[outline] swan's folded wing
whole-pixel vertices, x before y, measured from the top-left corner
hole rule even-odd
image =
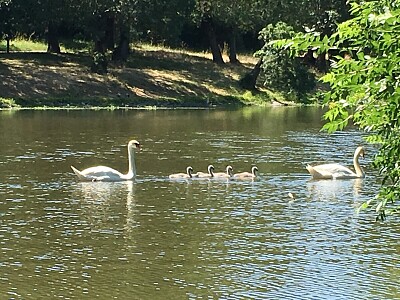
[[[94,177],[119,177],[123,176],[123,174],[116,170],[112,168],[104,166],[95,166],[97,167],[92,167],[81,171],[82,175],[86,175]]]
[[[307,165],[307,169],[314,178],[333,178],[333,174],[355,174],[350,169],[339,164],[335,163],[331,163],[327,164],[323,164],[314,166]]]

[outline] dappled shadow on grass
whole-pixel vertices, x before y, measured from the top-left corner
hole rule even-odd
[[[189,64],[191,67],[201,66],[204,68],[205,64],[207,66],[210,60],[204,57],[191,56],[191,55],[183,53],[177,53],[169,52],[161,50],[157,51],[144,51],[134,51],[130,56],[126,66],[137,69],[145,69],[168,70],[181,70],[187,68]]]
[[[22,53],[0,54],[0,97],[13,99],[22,106],[111,106],[142,106],[146,105],[167,106],[208,106],[214,104],[240,102],[231,94],[236,92],[236,82],[234,78],[247,71],[246,67],[227,65],[219,67],[206,58],[180,53],[169,53],[165,51],[136,51],[125,65],[110,64],[108,74],[102,75],[90,72],[91,59],[88,55],[78,54],[62,54],[58,55],[46,53]]]
[[[77,63],[89,66],[91,62],[91,56],[83,54],[65,53],[58,54],[43,52],[18,52],[4,53],[0,52],[0,60],[5,59],[25,61],[33,63],[37,65],[41,65],[45,66],[50,65],[52,66],[58,63],[61,64],[70,62]]]
[[[184,94],[205,95],[218,94],[218,90],[223,94],[223,90],[232,89],[240,89],[237,83],[238,79],[244,74],[249,71],[252,65],[248,64],[233,64],[227,63],[223,65],[218,65],[212,62],[212,60],[203,56],[191,55],[187,53],[162,51],[148,51],[144,50],[134,52],[130,57],[127,66],[144,73],[151,69],[151,75],[156,82],[156,85],[166,91],[177,87],[179,91],[179,95]]]

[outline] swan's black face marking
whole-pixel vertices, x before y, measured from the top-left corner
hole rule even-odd
[[[131,140],[129,143],[130,146],[134,146],[136,149],[140,151],[141,149],[141,145],[138,141],[134,140]]]

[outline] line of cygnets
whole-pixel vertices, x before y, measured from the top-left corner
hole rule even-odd
[[[244,172],[233,174],[233,167],[229,165],[226,168],[226,172],[214,172],[215,169],[213,165],[209,165],[207,169],[209,172],[200,172],[194,173],[193,169],[190,165],[186,169],[186,173],[177,173],[169,175],[169,179],[185,179],[198,178],[209,179],[216,178],[225,179],[223,178],[230,179],[253,179],[257,177],[258,169],[256,165],[251,168],[251,172]]]

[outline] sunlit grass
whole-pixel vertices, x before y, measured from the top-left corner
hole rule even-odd
[[[131,46],[134,51],[135,49],[139,50],[152,52],[163,51],[170,53],[187,55],[193,57],[198,57],[207,59],[212,60],[212,53],[209,51],[199,51],[191,50],[183,48],[173,48],[163,45],[157,45],[145,43],[141,43],[132,45]],[[240,62],[246,64],[255,64],[258,60],[253,54],[249,53],[240,53],[237,55]],[[229,61],[227,52],[223,52],[222,55],[225,62]]]
[[[21,38],[17,38],[10,41],[10,52],[47,52],[47,43],[43,41],[34,40]],[[74,52],[82,49],[82,43],[74,41],[75,42],[69,42],[68,47],[65,47],[61,42],[60,45],[61,51],[65,53]],[[5,40],[0,40],[0,51],[7,51],[7,45]],[[87,46],[87,43],[83,44]]]
[[[47,50],[47,46],[45,43],[38,41],[29,40],[23,39],[18,39],[20,38],[13,40],[10,41],[10,51],[21,51],[40,52],[44,52]],[[6,41],[2,40],[0,42],[0,50],[2,51],[6,51]]]

